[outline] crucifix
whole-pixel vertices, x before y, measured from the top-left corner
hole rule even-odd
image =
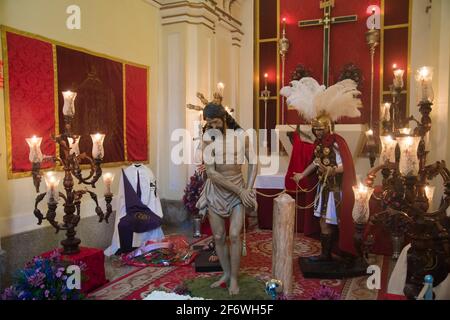
[[[323,48],[323,82],[326,87],[330,86],[329,85],[329,67],[330,45],[330,34],[331,24],[350,22],[357,21],[357,15],[351,15],[335,17],[331,17],[331,10],[335,5],[335,0],[320,0],[320,8],[324,10],[324,17],[319,19],[299,21],[297,26],[302,27],[319,26],[323,25],[324,30],[323,35],[324,39]]]

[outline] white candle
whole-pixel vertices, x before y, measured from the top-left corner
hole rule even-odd
[[[387,102],[386,102],[382,104],[381,111],[381,119],[385,121],[390,121],[390,111],[391,103]]]
[[[111,192],[110,188],[115,176],[114,173],[106,172],[108,173],[103,174],[103,181],[105,185],[106,189],[105,195],[106,194],[111,194]]]
[[[40,148],[42,142],[42,138],[40,137],[33,136],[32,138],[26,138],[26,141],[29,146],[30,150],[29,155],[29,161],[33,163],[38,163],[42,162],[43,158],[43,155]]]
[[[353,206],[352,216],[355,223],[360,224],[366,224],[370,216],[369,201],[374,191],[374,189],[370,187],[364,185],[360,183],[359,186],[352,186],[355,198],[354,207]]]
[[[399,169],[401,174],[405,176],[417,176],[419,169],[419,160],[417,154],[418,147],[420,142],[421,137],[414,137],[408,136],[406,137],[397,137],[397,141],[399,145],[400,149],[400,158]]]
[[[217,85],[217,89],[219,94],[223,97],[224,91],[225,86],[224,83],[220,82]]]
[[[268,84],[268,73],[265,73],[264,76],[264,81],[265,89],[267,92]]]
[[[75,92],[69,91],[65,91],[63,92],[62,92],[64,99],[63,114],[66,116],[74,116],[75,112],[75,106],[74,102],[77,95],[77,93]]]
[[[429,205],[430,207],[432,206],[434,194],[435,188],[434,186],[427,186],[429,185],[425,186],[425,193],[428,200]]]
[[[54,201],[58,201],[59,196],[58,187],[60,180],[56,175],[55,172],[49,171],[51,172],[47,172],[45,176],[45,180],[47,188],[47,196],[48,202]]]
[[[396,69],[395,71],[394,69],[394,87],[399,88],[403,88],[404,85],[403,80],[404,70],[400,69]]]
[[[398,130],[400,131],[399,132],[404,135],[409,135],[411,132],[411,128],[402,128]]]
[[[390,135],[386,136],[380,136],[381,146],[382,144],[382,149],[380,155],[380,164],[385,164],[388,160],[388,162],[395,163],[395,150],[397,143],[397,141],[393,139]]]
[[[434,99],[434,95],[432,86],[433,68],[424,66],[417,70],[416,75],[416,82],[417,80],[419,86],[418,95],[419,95],[418,100],[422,102],[432,102]]]
[[[95,133],[97,134],[91,134],[91,138],[93,143],[92,154],[93,158],[96,159],[103,159],[104,155],[104,151],[103,144],[105,136],[105,134]]]

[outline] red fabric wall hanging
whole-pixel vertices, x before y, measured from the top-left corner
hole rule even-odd
[[[80,150],[91,154],[92,143],[89,135],[97,132],[106,133],[104,163],[120,165],[135,161],[148,162],[148,67],[138,65],[66,45],[41,37],[4,27],[2,31],[2,44],[5,62],[6,129],[8,153],[8,178],[30,176],[31,164],[28,159],[29,149],[24,139],[34,135],[43,137],[41,148],[44,155],[56,155],[55,145],[51,140],[51,135],[60,133],[65,125],[62,112],[63,100],[61,92],[67,90],[77,91],[78,95],[75,101],[75,116],[73,124],[74,133],[82,135]],[[44,168],[52,167],[52,163],[43,163]]]

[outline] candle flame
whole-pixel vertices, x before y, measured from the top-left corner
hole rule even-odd
[[[409,135],[411,131],[411,128],[402,128],[399,130],[401,134]]]
[[[393,69],[397,69],[397,65],[395,62],[392,67]]]
[[[430,72],[429,68],[427,67],[421,67],[419,70],[420,77],[423,78],[427,78],[429,76]]]
[[[367,192],[367,186],[364,185],[360,182],[359,184],[358,191],[362,193]]]
[[[265,73],[264,75],[264,79],[265,77],[267,80],[268,76],[268,73]]]
[[[367,136],[371,135],[370,136],[373,135],[373,131],[374,130],[370,129],[366,131],[366,135],[369,135]]]
[[[95,138],[96,142],[100,141],[102,136],[100,133],[96,133],[95,136]]]
[[[225,86],[224,83],[220,82],[217,84],[217,89],[222,90],[223,90]]]

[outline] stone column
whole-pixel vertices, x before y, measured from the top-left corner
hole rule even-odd
[[[287,194],[283,194],[274,199],[273,220],[273,237],[272,260],[272,278],[282,281],[283,292],[286,296],[292,293],[293,275],[293,259],[294,237],[295,205],[295,200]]]

